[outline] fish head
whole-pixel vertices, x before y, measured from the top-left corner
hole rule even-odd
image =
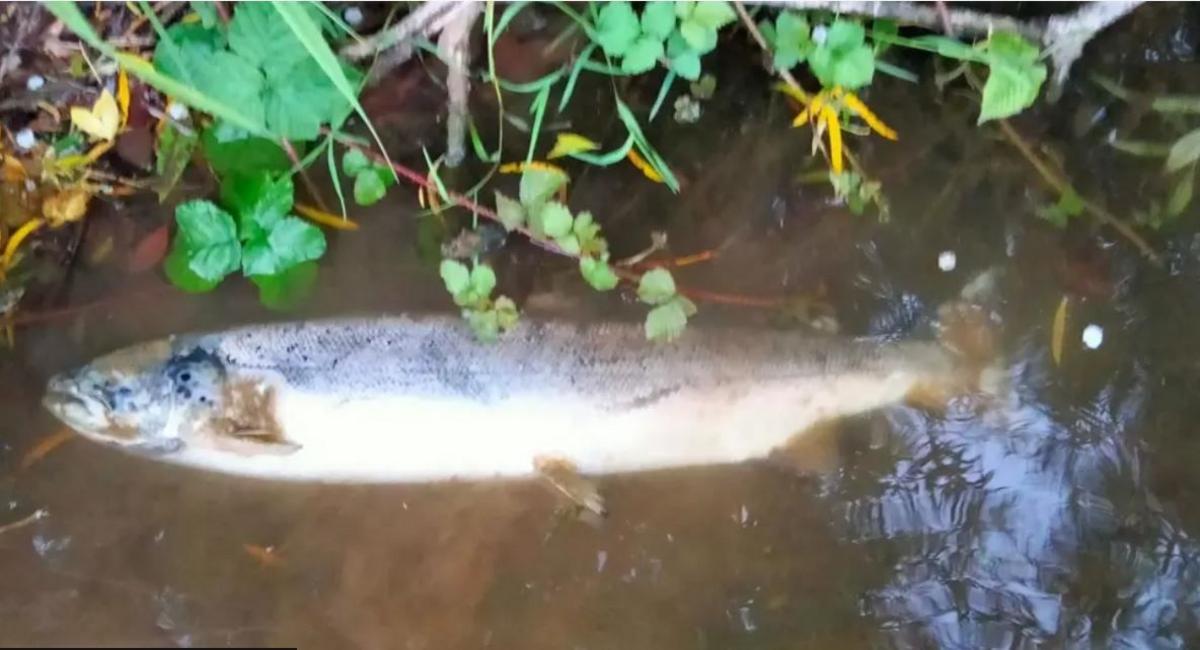
[[[200,346],[181,346],[168,341],[160,341],[113,352],[77,369],[56,375],[49,380],[43,404],[55,416],[87,438],[113,446],[152,453],[168,453],[180,449],[193,423],[200,420],[218,403],[224,380],[223,367],[216,355]]]

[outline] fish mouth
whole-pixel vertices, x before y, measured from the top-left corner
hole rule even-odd
[[[76,431],[89,437],[102,440],[107,439],[101,432],[108,426],[107,407],[98,400],[82,394],[77,388],[75,382],[66,376],[58,375],[50,379],[41,403],[50,413]]]

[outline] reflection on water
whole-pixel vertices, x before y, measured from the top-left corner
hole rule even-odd
[[[206,475],[157,465],[75,440],[23,470],[22,457],[55,426],[37,405],[45,376],[115,346],[171,332],[273,318],[255,305],[251,289],[230,284],[211,296],[181,296],[146,278],[151,293],[19,331],[18,348],[0,361],[0,526],[45,508],[51,515],[0,533],[0,644],[284,645],[329,648],[1183,648],[1200,646],[1200,551],[1192,537],[1200,523],[1200,441],[1193,430],[1200,413],[1200,345],[1192,334],[1200,312],[1200,237],[1184,231],[1166,236],[1167,268],[1158,270],[1089,232],[1062,234],[1036,222],[1025,176],[1011,172],[1006,154],[983,138],[949,147],[945,130],[915,107],[888,115],[909,142],[943,143],[951,152],[884,149],[872,154],[893,202],[892,225],[849,216],[779,170],[808,150],[802,138],[781,138],[766,101],[722,77],[727,99],[749,123],[700,142],[664,123],[665,154],[693,184],[676,200],[622,168],[580,177],[571,200],[608,218],[615,247],[631,253],[645,246],[650,229],[667,228],[678,254],[726,243],[719,260],[680,274],[691,285],[742,292],[807,291],[824,284],[846,331],[895,337],[928,336],[932,310],[976,271],[998,264],[1007,271],[996,309],[1005,325],[1006,383],[993,401],[962,400],[940,414],[898,407],[847,422],[839,440],[843,465],[831,475],[811,478],[763,464],[602,478],[611,518],[597,527],[563,515],[552,492],[533,482],[361,487],[287,486]],[[397,203],[360,216],[362,232],[334,236],[315,299],[301,315],[446,308],[437,274],[412,251],[422,232],[404,213]],[[574,271],[520,253],[496,259],[502,282],[530,303],[595,316],[627,313],[620,298],[579,291]],[[83,272],[67,293],[68,305],[126,293],[130,280],[98,268]],[[1074,300],[1063,363],[1053,364],[1048,351],[1052,313],[1067,287],[1102,287]],[[1062,276],[1062,259],[1078,247],[1093,251],[1077,267],[1106,269],[1084,280]],[[699,318],[768,324],[761,313],[706,307]],[[1090,321],[1105,327],[1101,349],[1084,350],[1078,332]],[[943,250],[957,251],[959,269],[942,273],[935,261]]]

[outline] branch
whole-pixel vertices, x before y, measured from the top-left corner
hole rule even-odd
[[[1074,63],[1082,53],[1084,46],[1097,34],[1142,4],[1141,0],[1128,0],[1088,2],[1073,12],[1040,19],[1024,21],[1005,16],[956,7],[948,7],[941,11],[936,7],[903,2],[814,0],[756,0],[754,4],[802,10],[826,9],[839,13],[891,19],[906,24],[938,31],[952,30],[956,34],[987,34],[995,30],[1013,31],[1039,43],[1049,53],[1054,69],[1050,91],[1052,96],[1057,96]]]

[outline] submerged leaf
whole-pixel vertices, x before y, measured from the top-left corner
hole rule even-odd
[[[640,278],[638,289],[638,296],[641,301],[654,305],[662,304],[676,295],[676,287],[670,272],[665,269],[658,268],[647,272]]]
[[[1167,159],[1166,166],[1167,172],[1175,172],[1200,159],[1200,127],[1181,137],[1172,144]]]
[[[520,202],[516,201],[497,191],[496,192],[496,208],[497,216],[506,229],[510,231],[524,226],[526,216],[525,209]]]
[[[1063,296],[1055,313],[1052,325],[1051,348],[1052,358],[1056,366],[1060,365],[1063,351],[1063,345],[1069,305],[1069,296]]]
[[[310,295],[315,284],[318,268],[316,262],[304,262],[276,274],[263,276],[250,276],[251,281],[258,287],[260,302],[272,310],[291,310],[298,306]]]
[[[593,141],[586,137],[575,133],[563,132],[557,135],[556,141],[554,146],[547,156],[548,159],[553,159],[581,152],[592,151],[598,149],[599,145]]]
[[[176,249],[186,256],[187,266],[196,276],[208,282],[216,283],[238,268],[241,261],[241,250],[233,217],[209,201],[193,200],[179,206],[176,210],[176,219],[179,229],[176,239]]]

